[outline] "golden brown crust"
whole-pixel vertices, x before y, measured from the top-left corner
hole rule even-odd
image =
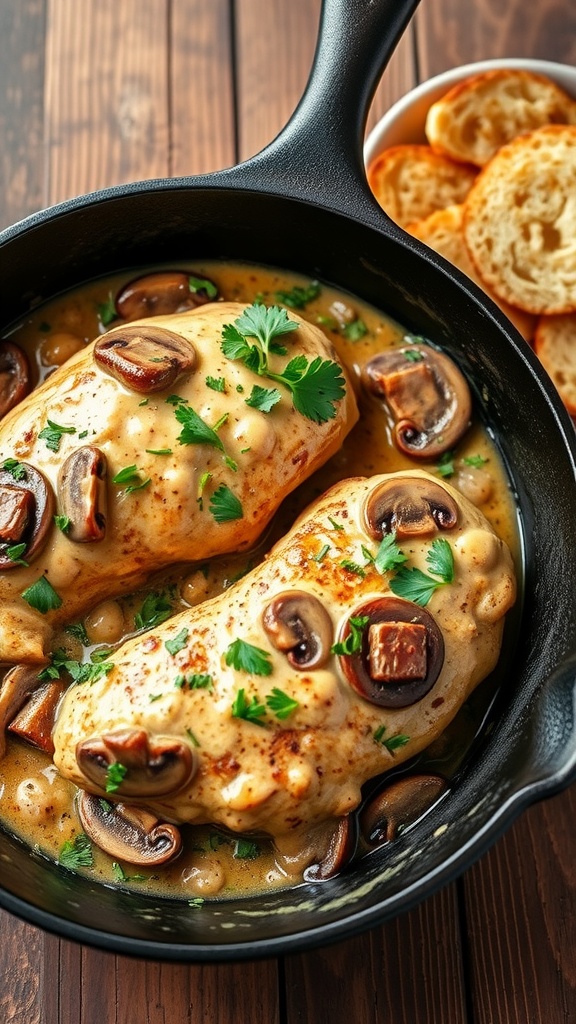
[[[474,180],[477,170],[452,161],[435,153],[426,145],[401,145],[386,150],[377,157],[368,170],[368,181],[373,192],[382,207],[394,221],[404,227],[450,205],[463,202]]]
[[[556,316],[543,316],[538,321],[535,334],[535,351],[556,387],[564,404],[572,416],[576,416],[576,313]]]

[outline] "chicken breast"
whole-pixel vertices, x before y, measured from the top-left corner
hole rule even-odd
[[[494,668],[499,656],[505,614],[516,599],[512,556],[479,510],[449,485],[420,470],[341,481],[313,504],[259,566],[222,595],[179,615],[147,634],[128,641],[115,653],[101,678],[91,685],[72,685],[62,701],[54,734],[55,762],[60,772],[84,790],[146,807],[170,822],[215,823],[237,831],[261,831],[279,839],[320,821],[344,815],[358,807],[362,783],[421,751],[444,730],[473,688]]]
[[[318,328],[283,310],[250,307],[264,323],[262,344],[242,318],[246,306],[222,301],[182,313],[142,320],[110,330],[69,361],[1,421],[0,437],[0,663],[42,663],[46,658],[55,626],[75,621],[102,598],[126,593],[143,583],[152,572],[174,563],[201,560],[251,547],[285,496],[337,450],[358,416],[353,390],[326,337]],[[280,378],[291,363],[292,379],[308,375],[317,400],[311,411]],[[231,337],[225,355],[222,342],[227,332]]]

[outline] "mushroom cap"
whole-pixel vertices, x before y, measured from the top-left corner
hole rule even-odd
[[[332,620],[326,608],[318,598],[308,592],[300,590],[292,590],[280,593],[268,603],[262,615],[262,622],[265,632],[275,648],[286,653],[287,659],[294,668],[304,670],[321,667],[329,659],[333,635],[333,627]]]
[[[317,861],[306,868],[303,876],[305,881],[323,881],[333,877],[341,871],[351,859],[356,849],[358,834],[356,819],[354,815],[346,815],[335,822],[331,820],[322,823],[318,828],[314,837],[314,843],[317,848]]]
[[[151,394],[172,386],[183,376],[192,372],[196,363],[196,352],[191,343],[182,336],[151,321],[147,323],[117,327],[103,335],[95,344],[93,351],[94,359],[99,366],[130,389],[140,394]]]
[[[41,552],[47,541],[49,533],[53,527],[53,518],[55,510],[55,497],[51,484],[41,471],[28,463],[21,462],[20,467],[23,476],[18,480],[6,469],[0,469],[0,492],[23,492],[22,497],[27,497],[27,514],[22,520],[22,531],[18,542],[26,542],[26,547],[23,556],[28,563]],[[4,570],[17,567],[18,563],[10,559],[6,552],[6,548],[16,541],[0,544],[0,569]]]
[[[147,317],[171,314],[193,308],[210,301],[205,289],[192,289],[190,285],[190,274],[179,270],[161,271],[139,276],[126,283],[118,292],[115,299],[115,307],[118,315],[126,322]],[[209,287],[213,282],[206,282]]]
[[[0,418],[21,401],[31,390],[30,371],[27,357],[21,348],[13,343],[3,340],[0,344]]]
[[[158,818],[143,808],[112,803],[82,790],[78,799],[78,813],[84,830],[91,840],[112,857],[138,866],[157,866],[173,859],[180,851],[182,844],[180,832],[175,825],[159,822]]]
[[[124,779],[115,787],[123,797],[152,798],[175,793],[190,781],[198,765],[190,746],[181,740],[168,737],[157,737],[150,739],[145,729],[119,729],[95,738],[80,741],[76,748],[76,760],[84,776],[102,790],[106,792],[109,769],[115,763],[122,765],[126,770]]]
[[[397,836],[399,829],[413,823],[432,807],[448,788],[446,780],[439,775],[431,774],[415,774],[396,779],[386,785],[368,800],[360,815],[360,826],[363,837],[368,844],[375,846],[392,840]]]
[[[394,532],[398,538],[430,536],[441,530],[449,530],[457,525],[459,516],[458,507],[454,499],[441,484],[430,478],[394,476],[377,485],[366,498],[363,511],[365,524],[370,535],[374,538],[380,540],[384,534]]]
[[[85,446],[72,452],[61,466],[58,477],[58,494],[63,514],[67,516],[70,522],[67,532],[68,539],[82,543],[104,540],[106,529],[106,483],[107,459],[103,452],[95,446]]]
[[[363,369],[362,377],[368,391],[385,399],[395,419],[394,440],[401,451],[413,457],[428,459],[435,458],[455,446],[470,425],[472,409],[470,389],[461,371],[448,356],[426,345],[411,345],[381,353],[369,361]]]

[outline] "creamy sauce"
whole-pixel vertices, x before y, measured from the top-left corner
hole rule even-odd
[[[147,593],[157,593],[174,614],[220,593],[259,562],[274,541],[285,533],[297,514],[336,481],[348,477],[419,468],[446,476],[444,467],[407,458],[392,444],[392,421],[381,402],[360,394],[360,369],[373,354],[405,343],[407,335],[402,327],[355,298],[322,286],[318,295],[297,313],[322,327],[359,387],[361,418],[337,454],[285,501],[266,534],[252,552],[215,559],[211,563],[182,566],[157,575],[145,589],[124,598],[102,602],[84,621],[84,643],[64,629],[54,647],[65,649],[72,659],[86,659],[95,652],[109,650],[137,632],[135,616],[141,613]],[[177,895],[193,900],[297,883],[302,877],[297,851],[278,862],[266,838],[229,836],[208,826],[183,827],[184,850],[173,864],[152,871],[113,863],[110,857],[94,847],[92,868],[82,868],[105,882]],[[0,812],[4,826],[53,859],[59,859],[63,845],[82,830],[74,806],[76,787],[59,776],[47,755],[9,736],[7,756],[0,762]],[[106,329],[105,305],[134,274],[126,273],[92,283],[42,306],[6,336],[28,352],[35,384],[45,379],[56,365]],[[476,421],[456,449],[449,481],[480,507],[500,538],[508,544],[519,569],[520,557],[516,510],[499,456],[485,429]],[[208,263],[185,265],[196,277],[209,279],[217,285],[220,298],[251,304],[255,299],[269,305],[279,301],[277,293],[310,283],[291,274],[256,267]],[[494,694],[493,685],[477,690],[445,732],[418,760],[418,771],[440,772],[448,780],[465,758]],[[479,469],[464,462],[470,457],[482,463]]]

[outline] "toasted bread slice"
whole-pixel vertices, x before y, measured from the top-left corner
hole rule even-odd
[[[462,229],[463,207],[460,203],[436,212],[425,219],[409,226],[411,233],[448,260],[481,287],[499,306],[526,340],[532,339],[535,323],[535,318],[500,299],[486,286],[477,273],[465,245]]]
[[[400,145],[383,151],[368,168],[368,182],[381,206],[395,222],[404,227],[413,222],[423,219],[435,211],[463,201],[476,176],[476,169],[457,163],[436,154],[426,145]]]
[[[484,166],[501,146],[523,133],[548,124],[576,124],[576,101],[546,76],[518,69],[500,69],[475,75],[454,86],[448,93],[429,108],[425,128],[426,136],[435,152],[457,160]]]
[[[535,351],[556,387],[564,404],[572,416],[576,416],[576,313],[557,316],[543,316],[538,320],[535,335]]]
[[[500,150],[480,173],[464,204],[463,230],[467,248],[480,277],[501,298],[533,314],[558,314],[576,311],[576,126],[550,125],[519,137]]]

